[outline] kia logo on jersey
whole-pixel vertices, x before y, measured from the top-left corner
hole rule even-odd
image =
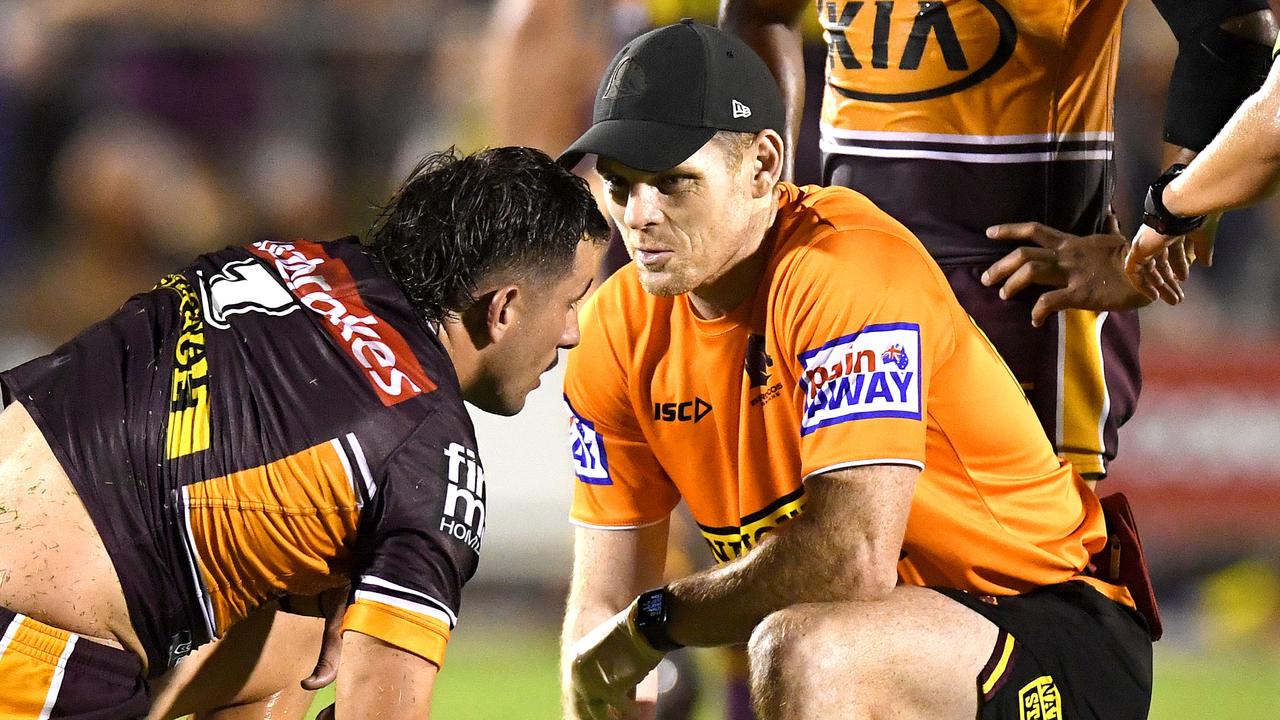
[[[848,98],[870,102],[891,103],[926,100],[958,92],[987,80],[1008,63],[1018,43],[1018,28],[1010,14],[997,0],[952,0],[945,3],[935,0],[884,0],[873,3],[850,0],[820,0],[818,17],[829,41],[828,73],[832,90]]]
[[[865,418],[897,418],[921,420],[920,341],[919,324],[899,322],[869,325],[857,333],[836,338],[797,356],[803,368],[800,386],[805,401],[800,434],[806,435],[823,427]]]

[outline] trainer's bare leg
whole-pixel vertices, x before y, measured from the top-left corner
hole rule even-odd
[[[145,662],[145,653],[130,621],[124,594],[113,565],[83,503],[31,417],[20,404],[15,403],[0,411],[0,605],[49,625],[78,634],[91,641],[131,651]]]
[[[945,596],[923,587],[899,586],[886,600],[875,602],[820,603],[794,606],[769,615],[754,631],[750,644],[752,696],[757,715],[763,720],[796,720],[800,718],[974,720],[978,710],[977,677],[991,656],[999,630],[985,618]]]
[[[231,628],[223,638],[199,649],[153,685],[154,704],[148,720],[165,720],[195,713],[200,720],[300,720],[310,706],[314,693],[303,690],[299,682],[310,674],[319,651],[324,619],[289,614],[263,607]]]

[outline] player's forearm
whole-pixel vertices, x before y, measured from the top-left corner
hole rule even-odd
[[[1264,196],[1273,189],[1280,174],[1280,65],[1273,68],[1262,90],[1246,100],[1215,139],[1190,163],[1185,171],[1165,188],[1163,200],[1170,212],[1184,217],[1219,212],[1248,204]]]
[[[749,554],[723,566],[690,576],[670,585],[672,601],[667,628],[672,640],[686,645],[707,646],[747,642],[754,627],[770,613],[799,603],[874,600],[886,597],[897,583],[897,569],[918,468],[899,465],[873,465],[847,468],[811,477],[806,483],[806,506],[803,514],[767,535]]]
[[[787,126],[784,139],[786,143],[785,180],[793,180],[794,160],[805,101],[805,73],[802,50],[801,12],[813,4],[807,0],[725,0],[721,6],[720,27],[738,36],[763,59],[779,83],[784,102]]]
[[[364,634],[348,631],[343,636],[342,660],[337,681],[336,708],[337,717],[371,718],[428,718],[437,667],[431,662]]]
[[[570,682],[569,665],[573,658],[572,647],[580,638],[630,604],[640,592],[661,584],[665,566],[668,525],[666,521],[634,530],[599,530],[580,527],[575,532],[574,568],[561,637],[562,681],[562,704],[565,720],[576,719]],[[656,696],[656,683],[641,686],[638,697]]]

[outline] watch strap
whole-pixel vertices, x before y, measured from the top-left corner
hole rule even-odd
[[[1186,169],[1186,164],[1178,163],[1172,165],[1149,186],[1144,203],[1143,223],[1165,236],[1180,236],[1185,235],[1199,228],[1205,221],[1205,215],[1183,217],[1171,213],[1164,204],[1162,196],[1165,188],[1169,183]]]

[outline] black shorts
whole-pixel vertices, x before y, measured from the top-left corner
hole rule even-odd
[[[1139,614],[1106,598],[1084,582],[1074,581],[1041,588],[1025,595],[995,598],[973,595],[947,587],[935,589],[987,618],[1001,630],[989,662],[976,679],[980,702],[979,720],[1145,720],[1148,716],[1152,687],[1152,641]]]

